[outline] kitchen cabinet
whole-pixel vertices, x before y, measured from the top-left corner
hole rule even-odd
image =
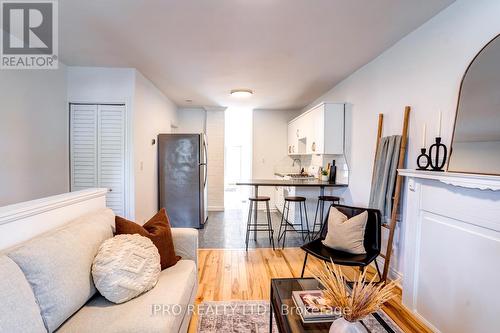
[[[289,122],[288,127],[288,155],[295,155],[330,154],[344,154],[345,116],[345,104],[341,103],[321,103]]]

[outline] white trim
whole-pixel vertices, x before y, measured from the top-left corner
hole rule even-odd
[[[402,176],[417,178],[437,180],[445,184],[461,187],[477,189],[483,190],[500,191],[500,176],[463,173],[428,171],[424,170],[402,169],[398,169],[399,174]]]
[[[93,189],[89,189],[62,194],[40,199],[29,201],[11,205],[0,207],[0,225],[9,223],[56,209],[92,199],[105,196],[108,190],[104,188],[95,188]]]
[[[208,211],[220,212],[225,210],[224,207],[225,206],[208,206]]]

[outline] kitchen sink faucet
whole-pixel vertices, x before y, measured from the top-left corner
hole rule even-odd
[[[300,159],[298,158],[297,158],[293,159],[293,161],[292,167],[296,166],[295,165],[295,162],[298,161],[299,165],[299,174],[303,173],[302,172],[302,163]]]

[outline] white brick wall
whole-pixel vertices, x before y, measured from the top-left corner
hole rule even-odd
[[[224,210],[224,137],[225,115],[223,108],[222,110],[207,110],[206,131],[208,147],[208,210]]]

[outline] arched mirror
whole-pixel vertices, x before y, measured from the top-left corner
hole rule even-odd
[[[500,175],[500,34],[486,45],[477,55],[467,69],[461,84],[450,158],[448,167],[448,171]]]

